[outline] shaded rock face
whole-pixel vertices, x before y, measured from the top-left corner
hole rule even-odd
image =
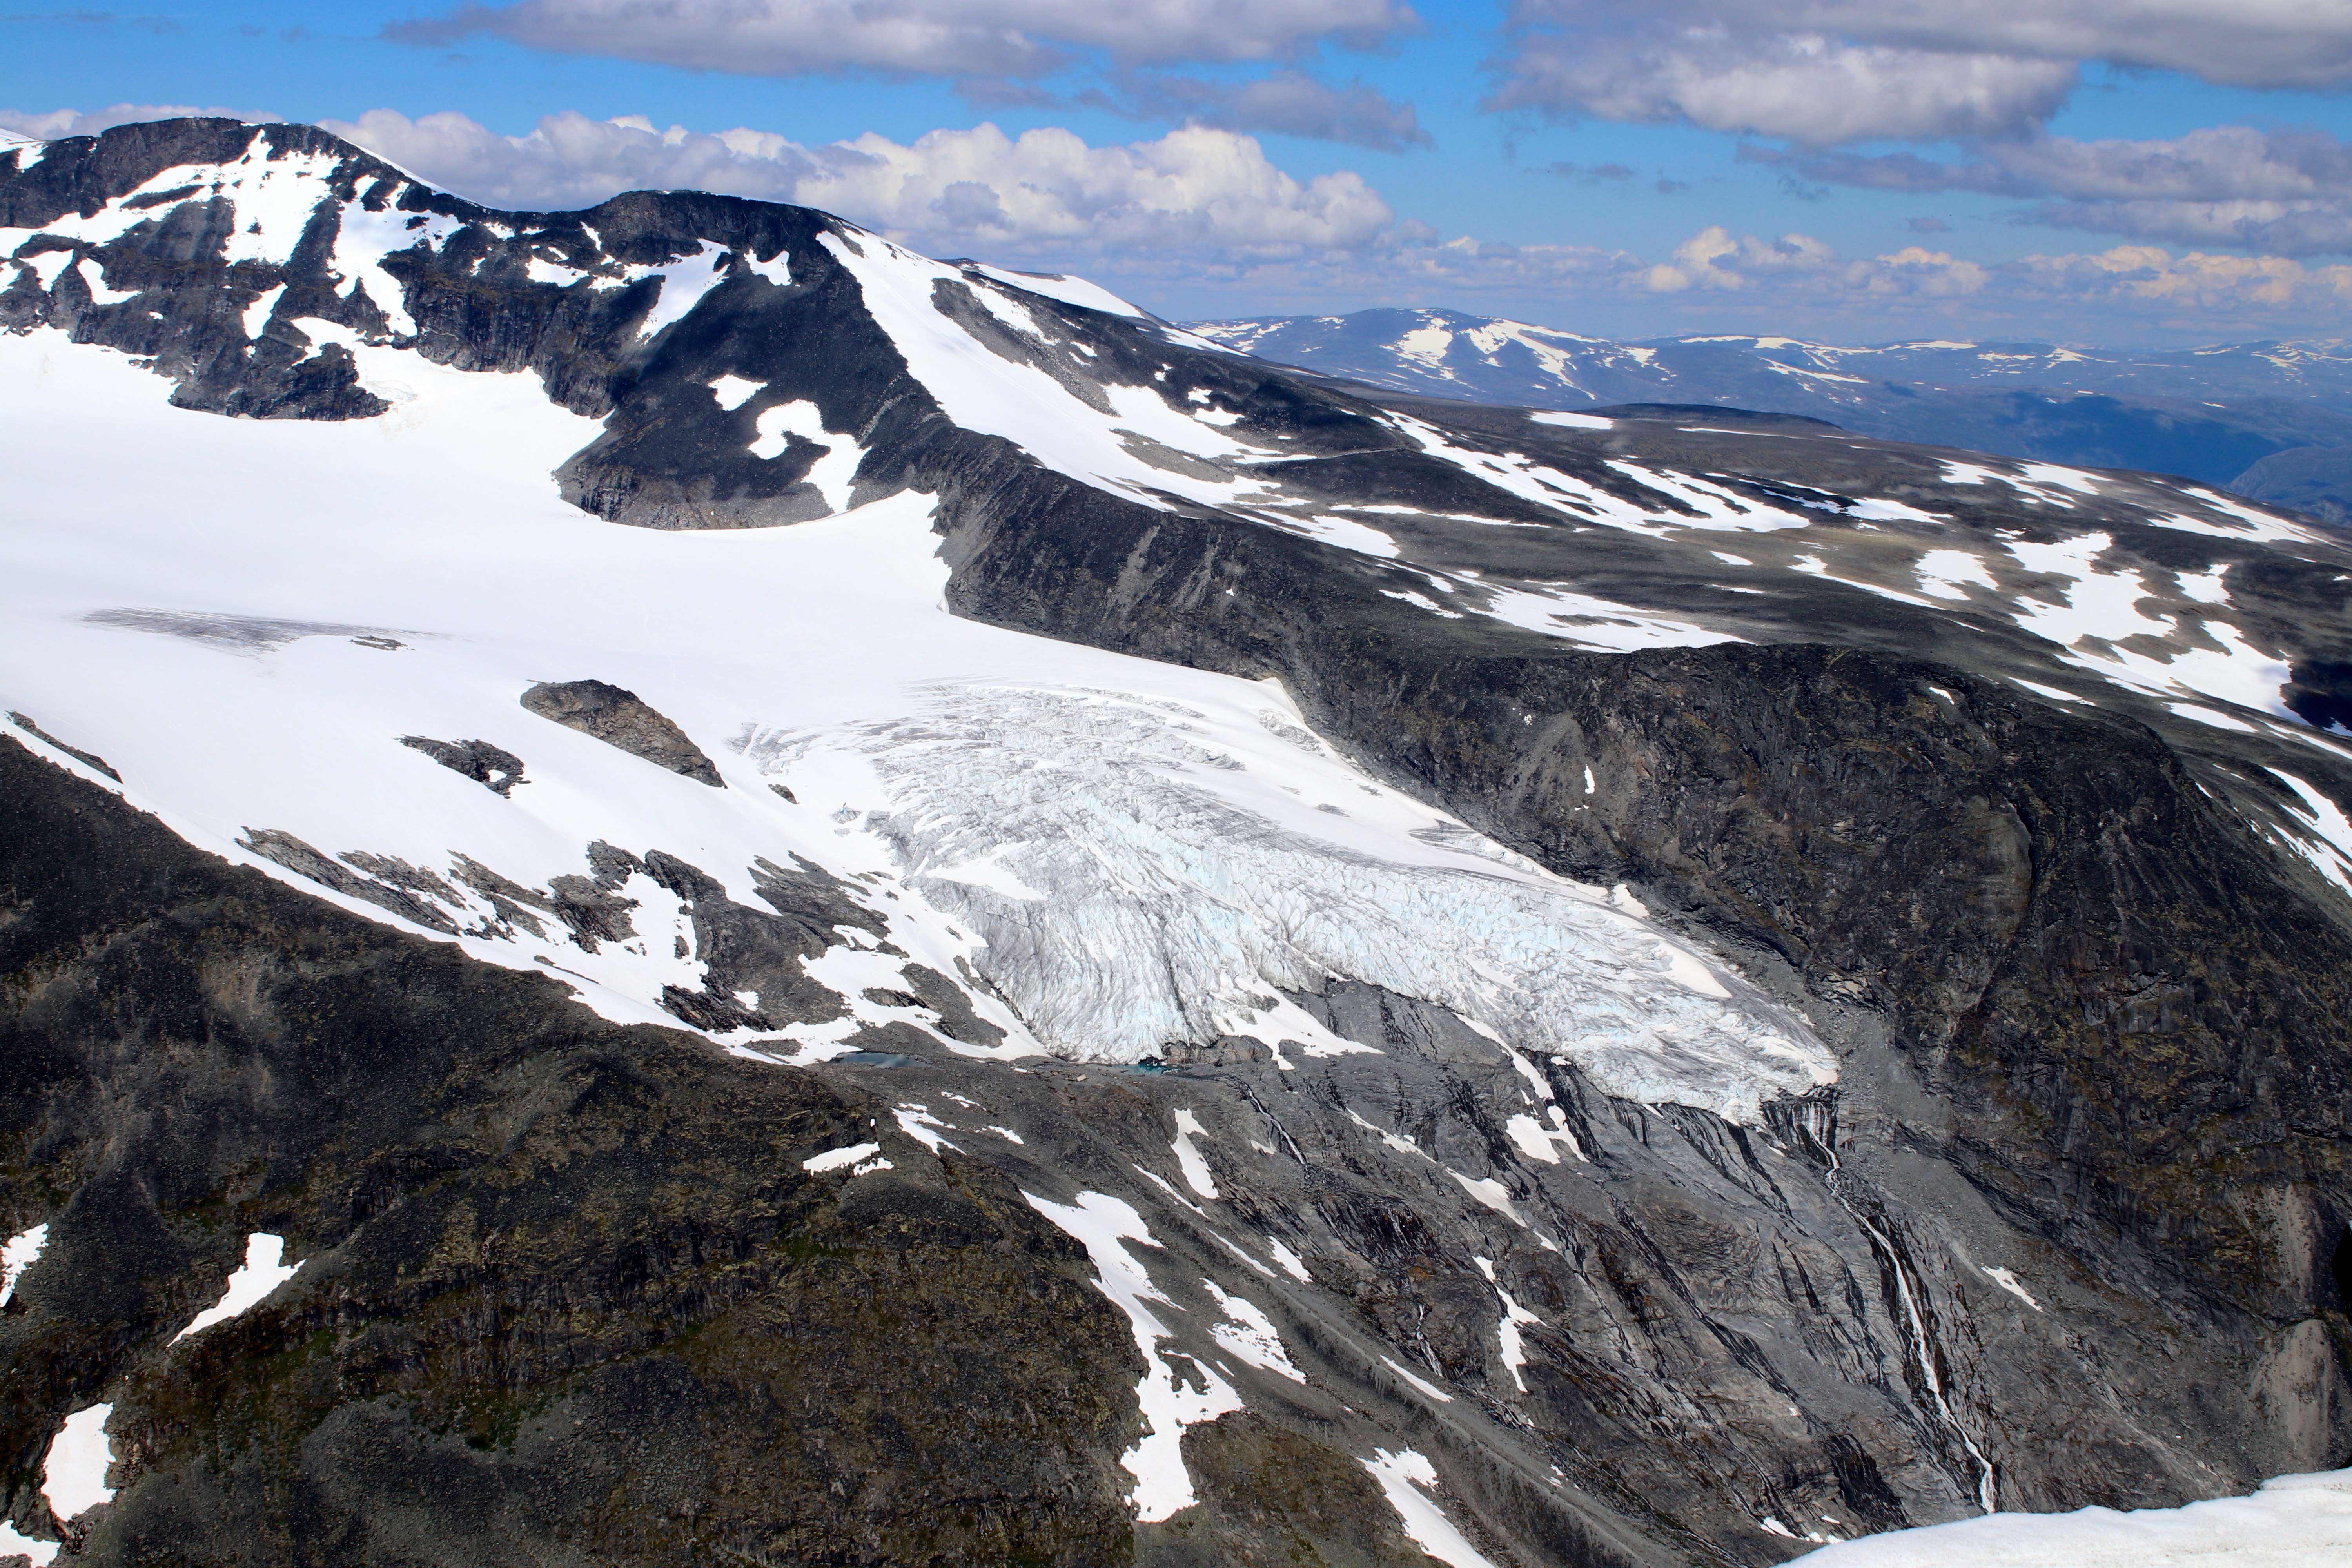
[[[525,763],[512,753],[482,740],[444,742],[419,736],[402,736],[401,743],[425,753],[443,765],[479,783],[503,797],[510,797],[516,784],[530,782],[524,778]]]
[[[1072,1244],[983,1167],[956,1172],[894,1137],[894,1171],[855,1190],[802,1170],[803,1157],[871,1137],[876,1101],[846,1084],[731,1062],[692,1036],[600,1022],[545,978],[495,970],[357,919],[188,849],[159,826],[10,745],[3,749],[6,920],[0,934],[0,1140],[8,1149],[5,1224],[49,1215],[50,1250],[0,1317],[12,1376],[0,1404],[9,1516],[46,1537],[38,1470],[60,1411],[110,1398],[117,1500],[82,1522],[78,1562],[448,1561],[518,1554],[559,1563],[688,1563],[720,1554],[881,1563],[989,1560],[1094,1564],[1125,1559],[1129,1531],[1111,1466],[1132,1425],[1133,1345]],[[171,1335],[216,1296],[249,1231],[283,1235],[303,1287],[173,1347]]]
[[[2229,481],[2231,489],[2275,505],[2293,508],[2338,525],[2352,523],[2352,447],[2335,445],[2292,447],[2263,456]]]
[[[599,680],[536,684],[522,694],[520,703],[527,710],[691,779],[719,788],[726,787],[710,759],[673,722],[631,692]]]

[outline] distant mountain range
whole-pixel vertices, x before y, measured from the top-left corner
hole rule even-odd
[[[1783,337],[1705,336],[1621,342],[1501,319],[1426,309],[1379,309],[1339,316],[1303,316],[1191,323],[1196,333],[1240,352],[1398,392],[1506,405],[1569,409],[1626,404],[1717,405],[1811,416],[1868,436],[1977,449],[2083,467],[2131,468],[2179,474],[2340,522],[2352,519],[2352,344],[2339,340],[2255,342],[2168,351],[2075,350],[2040,342],[1917,342],[1850,348]]]

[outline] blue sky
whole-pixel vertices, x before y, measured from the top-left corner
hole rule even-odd
[[[505,206],[578,206],[632,185],[695,185],[829,207],[928,251],[1092,275],[1161,313],[1188,318],[1346,310],[1381,303],[1444,306],[1622,338],[1735,330],[1870,341],[1939,335],[2158,344],[2352,332],[2352,7],[2322,0],[611,0],[315,6],[234,0],[201,6],[0,15],[0,126],[51,136],[186,107],[325,122],[458,193]]]

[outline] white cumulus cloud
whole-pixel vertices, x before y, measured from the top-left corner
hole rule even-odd
[[[822,207],[937,255],[975,248],[995,256],[1079,258],[1138,249],[1204,262],[1364,247],[1393,224],[1393,211],[1359,174],[1345,171],[1297,180],[1274,164],[1253,137],[1208,127],[1185,127],[1148,142],[1097,147],[1067,130],[1036,129],[1013,138],[992,124],[933,132],[907,145],[872,132],[850,141],[809,147],[773,133],[740,129],[715,135],[655,128],[641,119],[602,122],[573,112],[547,117],[529,136],[505,136],[454,112],[413,119],[380,109],[328,128],[442,186],[493,205],[538,209],[587,205],[630,188],[693,188]]]
[[[92,112],[64,109],[48,111],[0,110],[0,130],[41,140],[95,134],[116,125],[184,117],[209,117],[235,119],[249,122],[272,122],[281,118],[272,113],[217,107],[121,103]]]

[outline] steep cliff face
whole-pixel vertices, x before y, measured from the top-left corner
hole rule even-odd
[[[859,1562],[1647,1563],[1777,1561],[1815,1540],[2002,1509],[2168,1503],[2352,1458],[2344,1124],[2352,942],[2352,751],[2331,728],[2352,658],[2351,550],[2327,531],[2179,483],[1864,440],[1815,422],[1664,409],[1612,419],[1367,398],[1219,351],[1079,283],[926,260],[822,213],[674,193],[544,216],[473,208],[310,129],[183,121],[0,153],[0,378],[25,395],[7,616],[9,975],[10,1519],[80,1557],[442,1560],[529,1539],[586,1561],[688,1561],[714,1551]],[[187,1337],[253,1236],[303,1267],[244,1314]],[[96,1405],[115,1498],[89,1505],[50,1484]]]

